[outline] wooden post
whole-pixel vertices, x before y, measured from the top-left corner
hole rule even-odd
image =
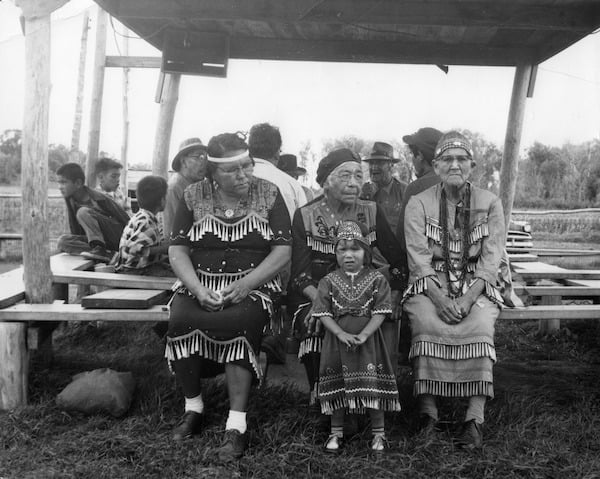
[[[529,86],[530,78],[533,66],[531,64],[517,65],[514,79],[506,133],[500,173],[500,196],[504,210],[506,229],[510,223],[512,209],[516,187],[520,144],[522,131],[526,100],[527,91]]]
[[[80,138],[82,119],[84,87],[86,59],[87,53],[87,43],[89,27],[89,11],[87,10],[83,14],[80,54],[78,70],[78,78],[75,111],[72,135],[71,146],[69,154],[69,161],[79,163],[80,159],[79,154]]]
[[[89,134],[87,154],[86,173],[87,185],[93,189],[96,184],[95,164],[98,158],[100,133],[103,94],[106,48],[107,13],[98,6],[96,32],[96,40],[94,62],[94,77],[90,118]]]
[[[24,278],[26,298],[33,303],[51,302],[52,298],[48,226],[47,222],[48,122],[50,83],[50,13],[65,4],[67,0],[19,0],[16,5],[22,9],[25,22],[25,89],[22,146],[22,213]],[[26,405],[27,401],[28,353],[26,345],[27,325],[22,323],[0,323],[0,409],[6,410]]]
[[[538,333],[542,335],[546,335],[553,334],[559,331],[560,327],[560,319],[553,319],[549,320],[539,320],[538,325]],[[558,305],[562,304],[562,296],[543,296],[541,299],[541,305]]]
[[[159,117],[155,137],[155,144],[152,163],[152,174],[168,178],[168,172],[169,148],[173,123],[178,97],[181,74],[166,74],[166,91],[161,100]]]
[[[121,181],[124,186],[124,194],[128,196],[128,148],[129,126],[128,104],[129,82],[129,68],[124,68],[122,74],[122,116],[123,120],[121,154],[121,160],[123,167],[121,177]],[[127,57],[129,53],[129,44],[128,40],[129,30],[123,25],[122,34],[123,50],[122,55]]]

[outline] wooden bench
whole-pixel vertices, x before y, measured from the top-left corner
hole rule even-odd
[[[160,277],[139,275],[112,273],[106,273],[90,271],[71,270],[67,271],[53,271],[53,282],[59,284],[69,284],[92,285],[112,288],[170,290],[178,278],[170,277]]]

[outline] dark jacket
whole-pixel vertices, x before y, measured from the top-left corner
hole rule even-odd
[[[111,199],[102,193],[94,190],[86,186],[83,186],[91,199],[95,201],[102,213],[108,217],[116,220],[123,228],[126,226],[130,219],[126,212],[116,203]],[[72,234],[84,236],[86,234],[84,230],[78,222],[76,216],[76,212],[68,198],[65,198],[66,202],[70,229]]]

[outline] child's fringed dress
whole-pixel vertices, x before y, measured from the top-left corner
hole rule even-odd
[[[277,187],[272,183],[254,178],[247,198],[241,199],[235,209],[229,209],[221,203],[213,185],[208,181],[194,183],[185,190],[184,198],[176,214],[170,245],[189,246],[191,260],[202,285],[217,292],[249,274],[269,255],[272,245],[291,245],[291,225],[286,206]],[[169,328],[167,336],[166,355],[169,365],[182,380],[185,393],[186,381],[196,382],[189,370],[197,371],[200,377],[211,377],[223,372],[225,363],[234,363],[249,370],[260,380],[262,374],[257,358],[263,333],[274,316],[274,306],[281,292],[281,282],[278,274],[253,291],[240,303],[231,305],[220,311],[210,312],[203,309],[192,294],[180,283],[171,305]],[[197,365],[189,362],[192,358],[197,360]],[[188,365],[181,369],[182,360]]]
[[[364,413],[366,408],[378,409],[386,411],[400,411],[400,407],[396,379],[381,329],[379,328],[363,344],[352,349],[348,348],[327,330],[325,334],[321,356],[318,392],[321,410],[325,414],[331,414],[336,410],[344,408],[349,413]],[[319,282],[318,295],[313,305],[313,317],[331,316],[343,330],[351,334],[359,334],[370,320],[373,314],[391,315],[392,311],[389,284],[382,274],[371,268],[364,268],[356,274],[350,274],[337,270],[327,275]]]

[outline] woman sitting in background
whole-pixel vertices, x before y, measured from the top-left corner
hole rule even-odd
[[[235,134],[225,133],[212,138],[208,145],[208,179],[187,187],[175,217],[169,254],[172,267],[182,284],[172,302],[166,350],[166,355],[185,394],[185,412],[182,422],[174,431],[174,440],[183,440],[200,431],[204,407],[201,392],[201,378],[214,376],[225,371],[230,407],[223,444],[218,451],[219,459],[226,460],[241,457],[247,445],[246,411],[252,381],[261,379],[261,372],[257,359],[263,330],[273,313],[273,299],[282,290],[278,273],[291,257],[291,233],[290,216],[277,187],[272,183],[252,177],[254,161],[249,157],[245,141]]]
[[[458,445],[468,448],[481,447],[486,397],[494,397],[492,369],[496,356],[494,344],[494,327],[502,299],[497,286],[498,270],[505,242],[504,216],[500,199],[493,194],[474,186],[468,181],[474,164],[471,142],[458,132],[449,132],[440,139],[435,149],[434,168],[441,179],[440,183],[411,198],[407,206],[404,225],[410,275],[403,308],[410,320],[412,335],[410,357],[413,361],[414,379],[414,393],[418,399],[422,432],[426,435],[433,433],[438,419],[436,396],[470,398],[461,432],[457,439]]]

